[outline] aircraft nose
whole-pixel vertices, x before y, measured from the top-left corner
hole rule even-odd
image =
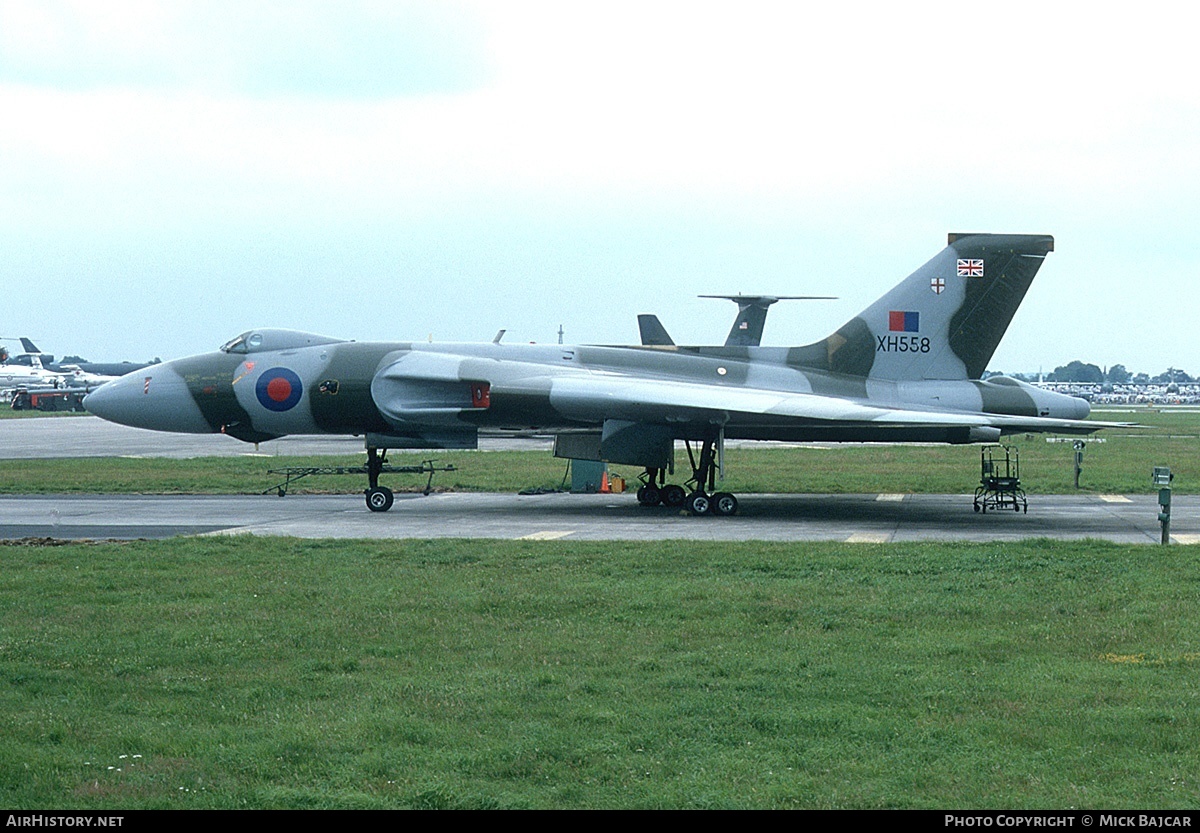
[[[108,382],[86,396],[82,402],[86,410],[108,421],[145,429],[191,433],[214,433],[215,429],[204,418],[184,379],[167,363],[152,366]]]

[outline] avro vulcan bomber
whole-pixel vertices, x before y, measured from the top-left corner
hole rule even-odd
[[[680,506],[697,515],[736,513],[737,497],[717,490],[724,440],[730,440],[993,443],[1006,434],[1034,432],[1086,434],[1106,425],[1088,420],[1089,403],[1005,377],[981,376],[1054,241],[1047,235],[951,234],[946,248],[825,339],[797,347],[760,347],[756,331],[744,344],[732,337],[720,346],[681,346],[661,337],[631,346],[580,346],[485,343],[359,342],[281,329],[250,329],[212,353],[160,363],[107,384],[85,398],[86,409],[113,422],[162,431],[225,434],[252,443],[292,434],[341,434],[363,436],[368,457],[367,507],[377,512],[391,508],[393,493],[378,484],[379,462],[389,449],[474,449],[480,432],[541,432],[554,435],[556,455],[643,467],[641,503]],[[678,441],[686,442],[691,476],[681,484],[668,484]]]

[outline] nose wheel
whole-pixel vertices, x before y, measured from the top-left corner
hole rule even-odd
[[[367,490],[365,494],[366,504],[369,509],[374,512],[385,512],[391,509],[394,502],[394,495],[392,491],[385,487],[374,487]]]

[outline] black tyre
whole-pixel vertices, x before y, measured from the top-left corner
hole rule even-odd
[[[702,492],[696,492],[686,498],[685,505],[686,508],[691,514],[699,516],[706,515],[711,511],[712,503],[710,497]]]
[[[738,502],[736,497],[730,493],[718,493],[712,497],[711,511],[718,516],[728,517],[736,514],[738,507]]]
[[[687,494],[683,487],[673,484],[665,486],[662,490],[662,501],[666,506],[674,508],[682,507],[687,499]]]
[[[384,487],[376,487],[367,490],[366,495],[366,504],[369,509],[374,512],[385,512],[391,509],[394,502],[394,496],[392,491]]]
[[[649,507],[657,506],[661,501],[661,497],[660,490],[656,487],[647,485],[639,488],[637,492],[637,500],[642,506]]]

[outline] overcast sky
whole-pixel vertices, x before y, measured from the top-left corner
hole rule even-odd
[[[776,305],[768,320],[763,344],[794,345],[822,339],[939,251],[952,231],[1052,233],[1057,241],[991,364],[993,371],[1047,371],[1072,359],[1157,373],[1170,365],[1200,373],[1194,338],[1200,271],[1200,58],[1178,4],[675,2],[329,2],[0,0],[0,336],[32,336],[45,351],[100,360],[170,358],[209,350],[252,326],[288,327],[361,340],[489,340],[503,327],[508,341],[555,342],[560,323],[569,342],[636,343],[636,313],[656,312],[679,343],[721,343],[736,309],[728,302],[696,298],[711,293],[829,294],[840,300]]]

